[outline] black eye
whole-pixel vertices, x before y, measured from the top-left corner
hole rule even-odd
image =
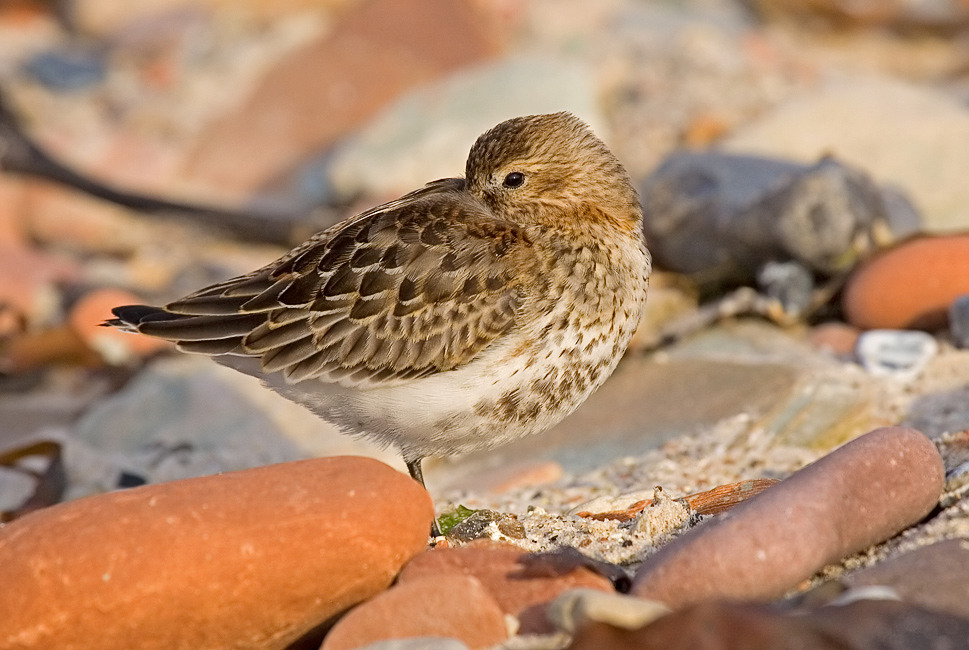
[[[525,181],[525,177],[523,173],[519,172],[511,172],[504,178],[503,185],[508,188],[516,188],[522,185]]]

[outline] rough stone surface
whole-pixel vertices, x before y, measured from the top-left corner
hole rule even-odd
[[[472,648],[489,647],[501,642],[508,637],[504,614],[499,606],[479,580],[471,576],[451,574],[426,577],[401,583],[361,605],[342,618],[325,637],[321,650],[348,650],[383,640],[413,637],[441,637],[458,639]]]
[[[224,647],[282,648],[319,623],[386,588],[405,561],[424,548],[433,512],[429,497],[413,480],[374,460],[358,457],[336,457],[296,462],[115,492],[58,505],[30,514],[0,529],[0,620],[4,621],[0,644],[3,648],[183,648]]]
[[[927,514],[937,502],[943,486],[943,463],[935,447],[920,431],[886,426],[850,442],[773,487],[702,526],[692,530],[649,557],[637,573],[632,593],[680,607],[712,598],[767,599],[777,597],[830,562],[882,540]]]
[[[532,634],[552,631],[553,627],[546,619],[545,607],[562,592],[575,588],[596,589],[610,593],[614,590],[611,582],[575,560],[559,562],[547,560],[547,556],[527,554],[513,547],[477,542],[460,548],[431,550],[414,558],[403,570],[399,579],[400,584],[427,578],[440,578],[454,574],[472,576],[479,580],[493,596],[503,611],[520,619],[520,634]]]
[[[969,234],[916,238],[884,253],[857,268],[846,284],[843,295],[843,305],[848,321],[861,328],[906,328],[937,329],[946,325],[949,306],[960,295],[969,292]]]

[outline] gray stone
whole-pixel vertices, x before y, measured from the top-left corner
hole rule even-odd
[[[122,390],[96,405],[78,420],[73,435],[66,440],[65,460],[70,481],[69,497],[117,488],[125,472],[152,482],[179,479],[335,453],[358,453],[395,458],[391,454],[372,453],[374,446],[344,436],[306,410],[287,402],[250,378],[200,357],[182,356],[155,362],[137,376]]]
[[[760,423],[769,434],[773,435],[778,443],[819,450],[831,449],[880,424],[879,396],[884,394],[882,383],[873,377],[866,377],[853,363],[804,373],[789,394]]]
[[[949,325],[952,338],[957,347],[965,349],[969,347],[969,294],[960,296],[953,301],[949,309]]]
[[[952,539],[925,546],[891,558],[881,563],[846,576],[843,581],[852,588],[879,586],[889,587],[898,594],[902,600],[915,605],[969,619],[969,539]]]
[[[812,302],[814,285],[813,275],[810,270],[800,262],[792,261],[779,262],[769,261],[760,268],[757,274],[757,283],[763,294],[779,303],[782,307],[785,313],[794,315],[806,313],[810,307]]]
[[[847,269],[860,256],[878,247],[889,234],[896,238],[909,234],[918,228],[918,214],[898,193],[878,187],[864,171],[827,156],[808,166],[777,159],[710,152],[679,152],[670,156],[641,186],[647,240],[658,264],[669,270],[699,276],[706,283],[750,283],[767,262],[794,261],[827,276]]]
[[[876,426],[885,415],[878,406],[879,398],[885,391],[885,380],[865,373],[854,364],[841,362],[819,354],[805,341],[780,328],[755,320],[743,320],[709,329],[670,350],[671,358],[699,358],[750,365],[754,369],[785,368],[789,374],[789,382],[765,409],[740,411],[751,415],[764,430],[783,444],[820,450],[830,449]],[[767,386],[749,386],[750,391],[765,391]],[[760,379],[769,383],[776,379],[763,374]]]
[[[178,479],[304,458],[307,454],[283,435],[272,419],[223,379],[225,371],[211,363],[199,364],[201,360],[176,358],[149,366],[121,391],[96,405],[78,421],[73,435],[74,446],[69,445],[66,456],[69,476],[73,478],[72,495],[113,488],[119,474],[124,471],[141,475],[150,482]],[[92,467],[91,456],[99,456],[118,471],[106,472],[104,467]],[[87,447],[86,453],[79,453],[77,446]]]
[[[0,466],[0,512],[10,511],[22,505],[31,495],[36,487],[36,479],[23,472],[17,471]]]
[[[878,182],[895,184],[909,193],[922,213],[925,229],[931,233],[969,228],[969,183],[965,183],[965,171],[969,166],[969,110],[941,93],[899,81],[866,77],[851,77],[835,80],[809,94],[783,104],[762,118],[737,131],[723,141],[722,148],[728,152],[785,157],[808,163],[827,153],[867,170]]]
[[[23,65],[23,71],[42,85],[52,90],[66,92],[85,90],[103,81],[107,73],[104,53],[94,48],[73,47],[75,48],[62,48],[40,52],[29,58]]]
[[[105,377],[91,376],[82,381],[65,381],[50,377],[28,390],[0,390],[0,448],[16,445],[26,440],[47,435],[59,436],[63,429],[72,425],[80,415],[105,396],[112,389]]]
[[[786,330],[758,319],[739,319],[723,322],[679,343],[665,351],[670,359],[705,359],[751,365],[772,364],[791,366],[796,369],[831,367],[831,361],[817,354],[807,341],[797,336],[790,330]]]
[[[602,121],[596,107],[593,81],[590,71],[583,66],[549,59],[527,57],[508,60],[462,71],[436,84],[405,95],[335,153],[329,167],[330,185],[338,196],[348,199],[361,194],[372,196],[393,196],[414,189],[433,179],[463,175],[468,150],[479,135],[496,124],[512,116],[569,110],[587,122],[601,134]]]

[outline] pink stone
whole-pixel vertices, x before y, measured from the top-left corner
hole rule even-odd
[[[470,576],[452,574],[422,578],[400,584],[364,603],[343,617],[326,636],[320,650],[349,650],[382,640],[416,637],[439,637],[459,639],[472,648],[489,647],[500,643],[507,638],[507,628],[503,612],[479,580]]]
[[[815,348],[843,358],[850,358],[854,356],[854,352],[860,333],[859,328],[840,322],[826,322],[812,328],[809,335],[810,344]]]
[[[553,631],[553,626],[546,620],[545,607],[564,591],[575,588],[591,588],[612,593],[614,589],[609,579],[573,561],[558,562],[538,554],[528,554],[515,547],[487,542],[475,542],[459,548],[431,550],[416,557],[404,568],[399,579],[401,585],[413,580],[457,574],[476,577],[493,596],[503,611],[517,617],[520,623],[519,634],[538,634]]]
[[[879,428],[850,442],[760,494],[678,538],[647,559],[635,576],[633,594],[659,600],[675,608],[714,598],[747,599],[775,599],[825,565],[886,538],[921,519],[936,505],[943,486],[944,471],[941,457],[932,442],[917,430],[898,427]]]

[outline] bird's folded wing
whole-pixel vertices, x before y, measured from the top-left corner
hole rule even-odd
[[[524,296],[520,269],[529,256],[529,241],[517,227],[497,219],[462,189],[461,181],[440,182],[356,217],[319,235],[276,262],[253,273],[205,288],[160,310],[135,306],[118,310],[119,320],[146,334],[175,341],[184,350],[215,355],[228,354],[259,357],[264,373],[279,372],[291,383],[315,377],[347,385],[384,384],[432,374],[464,365],[514,324],[516,310]]]

